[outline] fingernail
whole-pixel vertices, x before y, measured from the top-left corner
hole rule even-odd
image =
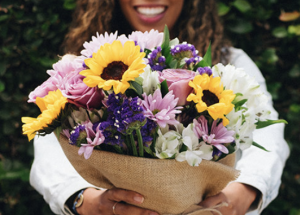
[[[143,203],[144,199],[144,197],[140,196],[136,196],[134,197],[134,201],[135,201],[139,203]]]

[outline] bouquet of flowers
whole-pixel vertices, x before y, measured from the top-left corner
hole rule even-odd
[[[89,42],[85,42],[80,56],[66,55],[48,71],[50,78],[29,94],[29,102],[35,102],[42,112],[37,118],[23,117],[23,133],[27,135],[30,141],[36,134],[43,135],[55,132],[66,155],[79,174],[91,183],[104,188],[117,187],[137,191],[145,196],[143,207],[155,210],[163,214],[180,214],[187,213],[189,207],[200,202],[204,196],[217,194],[228,182],[235,179],[238,173],[234,169],[234,152],[238,149],[245,149],[253,145],[265,149],[253,141],[252,134],[254,130],[276,123],[285,122],[284,120],[268,120],[269,111],[266,107],[267,98],[261,91],[257,82],[242,69],[229,65],[218,64],[212,67],[210,47],[204,57],[198,56],[198,52],[192,44],[180,43],[178,39],[170,40],[168,30],[166,27],[164,33],[152,30],[148,32],[134,32],[128,36],[113,34],[98,35]],[[168,205],[164,204],[167,199]]]

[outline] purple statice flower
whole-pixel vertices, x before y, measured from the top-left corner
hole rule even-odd
[[[199,52],[195,49],[194,45],[188,44],[185,41],[184,43],[176,45],[171,47],[170,51],[172,55],[176,60],[180,61],[185,58],[196,58],[198,53]]]
[[[103,143],[105,139],[105,138],[100,129],[98,128],[101,126],[97,126],[95,131],[93,128],[93,124],[90,122],[88,122],[84,124],[85,126],[85,131],[87,136],[86,139],[87,143],[81,143],[81,146],[78,152],[79,156],[80,155],[84,154],[84,158],[87,159],[90,157],[95,146],[97,146]]]
[[[147,118],[147,122],[146,123],[141,129],[142,138],[144,143],[149,142],[151,142],[153,139],[152,135],[155,130],[157,126],[157,124],[153,121]]]
[[[74,130],[70,132],[69,142],[71,145],[75,145],[80,144],[82,140],[86,138],[87,136],[86,137],[85,125],[77,125],[74,129]]]
[[[198,71],[200,75],[207,74],[210,76],[211,74],[212,76],[212,71],[210,67],[200,67],[198,68],[197,69],[197,73]]]
[[[100,129],[105,137],[105,143],[114,145],[116,144],[121,145],[123,141],[122,135],[132,133],[135,129],[139,129],[146,123],[146,119],[143,113],[144,111],[142,104],[139,98],[137,97],[132,98],[128,98],[120,94],[111,93],[108,97],[106,103],[108,114],[107,121],[101,122]]]
[[[117,125],[115,122],[115,118],[113,114],[111,113],[110,112],[106,121],[100,123],[99,128],[102,132],[105,138],[104,143],[107,144],[113,145],[117,145],[121,146],[123,141],[122,137],[120,132],[117,131]]]
[[[175,96],[173,95],[173,91],[168,92],[163,99],[160,89],[157,89],[154,93],[153,95],[149,95],[149,96],[144,93],[143,95],[144,99],[142,102],[145,111],[144,115],[148,118],[156,122],[159,126],[164,128],[167,124],[174,125],[179,124],[179,122],[175,119],[177,114],[181,113],[180,109],[183,107],[176,107],[176,106],[178,102],[178,98],[175,99]]]
[[[224,153],[218,149],[214,147],[213,150],[212,157],[216,160],[220,157],[222,157],[220,156]]]
[[[145,123],[146,119],[143,113],[144,109],[143,108],[140,100],[137,96],[133,98],[124,98],[124,99],[121,105],[121,110],[120,114],[116,115],[116,120],[118,120],[118,125],[120,126],[119,130],[121,133],[128,134],[132,133],[132,131],[136,129],[140,129]],[[123,130],[120,129],[122,128]]]
[[[160,31],[155,30],[151,29],[153,30],[142,32],[138,31],[132,32],[132,34],[128,36],[128,39],[136,42],[136,45],[139,45],[141,50],[142,51],[144,51],[146,49],[152,50],[153,49],[156,47],[161,45],[163,40],[163,33],[158,32]]]
[[[200,62],[203,58],[199,56],[195,56],[197,57],[192,57],[188,59],[185,61],[186,63],[187,68],[191,70],[192,70],[195,65]]]
[[[166,66],[165,62],[166,60],[164,56],[162,54],[162,50],[160,46],[157,47],[157,48],[152,51],[152,52],[148,54],[148,63],[153,71],[162,71]]]
[[[213,121],[211,128],[209,133],[208,124],[206,119],[202,114],[198,119],[198,120],[194,119],[193,124],[194,122],[194,126],[193,130],[196,135],[199,139],[201,139],[206,143],[212,145],[217,148],[217,149],[223,153],[228,153],[228,149],[223,145],[234,141],[234,137],[233,136],[235,132],[233,131],[229,131],[225,128],[221,122],[217,126],[218,121],[217,120]]]

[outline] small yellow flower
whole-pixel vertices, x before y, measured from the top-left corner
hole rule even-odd
[[[47,127],[56,119],[67,102],[67,98],[63,97],[63,96],[60,90],[55,90],[57,91],[51,91],[43,98],[37,97],[36,99],[36,103],[40,109],[42,113],[36,118],[28,117],[22,117],[22,122],[25,124],[22,126],[23,134],[27,135],[29,141],[33,139],[37,131]]]
[[[193,80],[188,83],[193,88],[195,93],[196,94],[192,93],[188,96],[187,101],[193,101],[196,105],[197,111],[200,113],[207,110],[210,116],[215,120],[219,118],[223,120],[223,125],[226,126],[229,122],[225,115],[229,113],[235,107],[232,103],[233,99],[235,98],[235,94],[230,90],[224,90],[223,85],[219,83],[221,82],[220,77],[208,76],[206,73],[202,75],[197,75]]]
[[[134,81],[140,74],[144,72],[143,70],[146,66],[143,59],[146,53],[140,51],[140,47],[135,45],[133,41],[129,41],[125,42],[124,47],[120,41],[114,41],[112,44],[106,43],[99,49],[97,53],[93,54],[92,58],[85,59],[85,63],[89,69],[84,70],[79,73],[86,77],[83,81],[87,86],[92,87],[98,86],[98,88],[102,88],[105,90],[109,90],[113,87],[114,93],[123,93],[130,87],[129,81]]]

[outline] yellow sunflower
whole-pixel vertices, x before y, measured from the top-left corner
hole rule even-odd
[[[92,87],[98,86],[98,88],[102,88],[105,90],[109,90],[113,87],[114,93],[124,93],[129,86],[130,86],[129,81],[134,81],[136,77],[140,74],[144,72],[146,65],[143,60],[145,53],[140,51],[140,47],[135,45],[134,41],[129,41],[125,42],[124,47],[120,41],[115,41],[111,44],[107,43],[102,46],[97,53],[93,54],[92,58],[85,59],[85,63],[89,69],[84,70],[79,73],[86,77],[83,81],[87,86]]]
[[[53,122],[53,120],[57,118],[60,113],[61,109],[65,108],[64,107],[67,102],[67,98],[63,97],[63,96],[60,90],[55,90],[57,91],[51,91],[43,98],[37,97],[36,99],[36,103],[40,109],[42,113],[36,118],[28,117],[22,117],[22,122],[25,123],[22,127],[23,133],[27,135],[29,141],[33,139],[37,131],[47,127]]]
[[[229,113],[235,106],[231,103],[235,97],[232,90],[224,90],[223,85],[219,82],[221,82],[220,77],[215,77],[205,74],[201,75],[197,75],[193,80],[188,83],[194,90],[195,94],[191,93],[187,98],[187,101],[193,101],[196,105],[197,111],[200,113],[207,110],[210,116],[215,120],[219,118],[223,120],[223,125],[226,126],[229,122],[225,115]]]

